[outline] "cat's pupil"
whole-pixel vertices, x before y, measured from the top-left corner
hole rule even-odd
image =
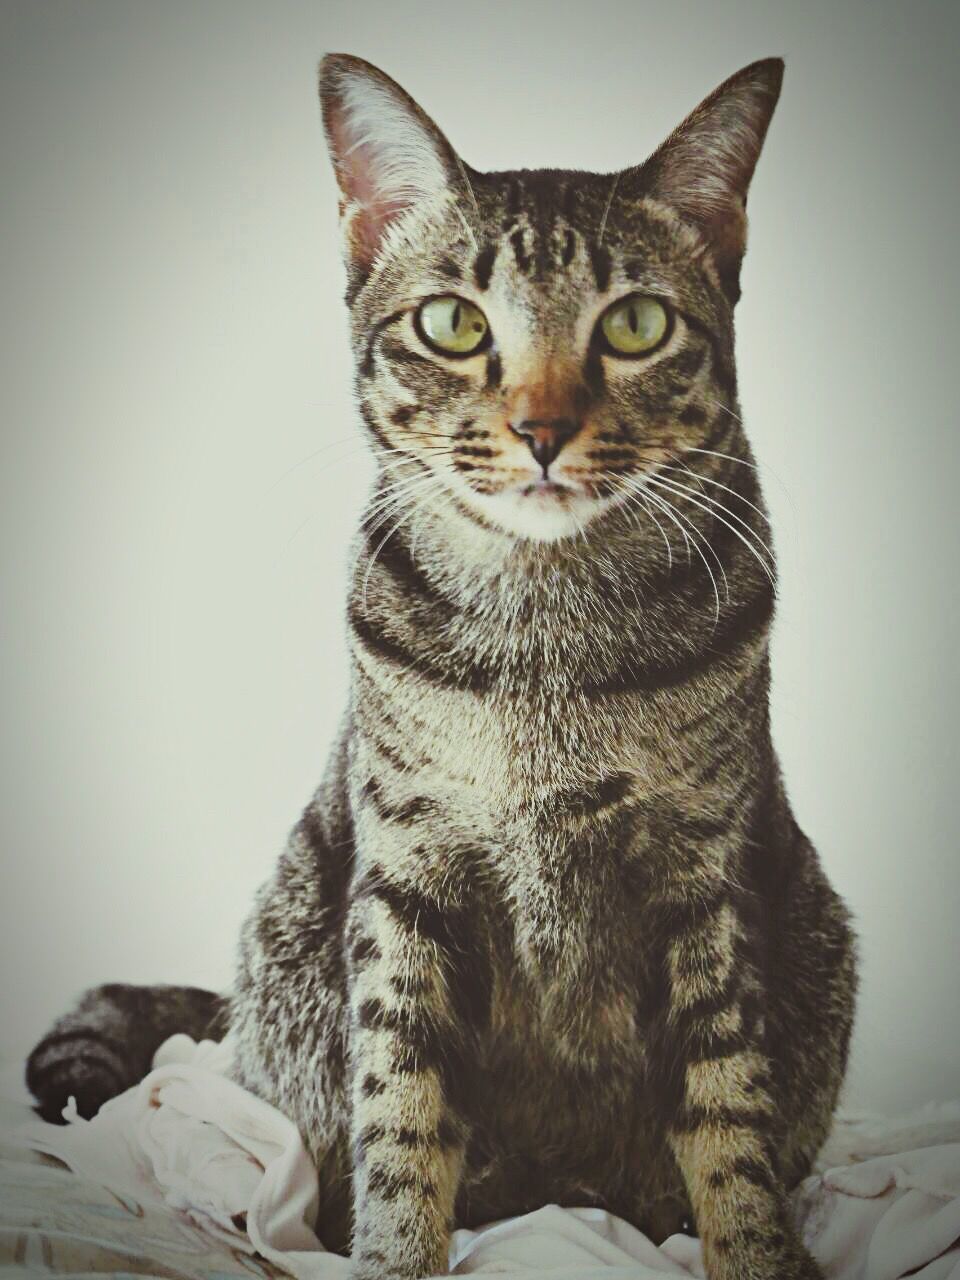
[[[456,303],[454,309],[452,319],[452,332],[457,333],[460,329],[461,307],[459,303]]]
[[[638,323],[637,308],[635,305],[631,305],[628,309],[628,323],[631,330],[635,335],[638,331]]]

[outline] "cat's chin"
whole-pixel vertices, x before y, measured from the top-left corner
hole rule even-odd
[[[508,535],[546,543],[551,543],[582,534],[586,527],[611,505],[610,499],[591,496],[568,487],[532,483],[522,487],[511,488],[493,495],[479,495],[472,491],[462,495],[468,507],[490,525],[494,525]]]

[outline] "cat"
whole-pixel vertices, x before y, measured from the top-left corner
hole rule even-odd
[[[787,1198],[825,1138],[845,1070],[856,992],[855,944],[848,913],[792,815],[770,737],[768,645],[776,573],[758,477],[737,411],[733,320],[746,237],[745,197],[782,84],[779,58],[752,63],[718,87],[642,165],[611,175],[552,170],[479,173],[462,161],[427,114],[385,73],[356,57],[330,54],[320,68],[323,118],[339,191],[358,402],[379,469],[354,547],[347,615],[352,657],[349,707],[327,772],[243,929],[236,986],[229,998],[185,988],[102,987],[90,992],[31,1053],[27,1080],[49,1119],[75,1094],[82,1115],[141,1076],[169,1032],[233,1037],[236,1079],[295,1119],[322,1176],[321,1238],[353,1255],[356,1276],[417,1278],[444,1271],[450,1231],[550,1203],[605,1206],[660,1241],[678,1229],[698,1232],[710,1280],[807,1280],[821,1273],[791,1228]]]

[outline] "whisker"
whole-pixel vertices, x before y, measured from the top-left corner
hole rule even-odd
[[[363,613],[367,615],[367,595],[370,576],[378,555],[387,542],[406,520],[410,519],[413,514],[412,508],[403,513],[395,524],[391,527],[372,553],[366,567],[361,592],[361,606]]]
[[[366,437],[358,437],[355,432],[350,435],[326,442],[281,473],[266,489],[267,494],[271,493],[287,478],[299,469],[331,449],[347,445],[355,446],[341,456],[330,460],[329,466],[370,451],[370,442]],[[442,432],[430,432],[417,430],[410,434],[429,439],[438,439],[452,444],[452,437]],[[435,447],[428,445],[424,448]]]
[[[573,511],[569,512],[578,528],[578,536],[583,542],[585,548],[588,544],[587,526]]]
[[[315,510],[309,513],[296,527],[284,545],[276,562],[277,567],[279,567],[280,562],[290,548],[293,542],[303,530],[315,517],[319,512]]]
[[[717,408],[728,414],[729,416],[742,425],[743,423],[742,417],[720,401],[713,397],[707,397],[705,398]]]
[[[754,545],[717,512],[723,510],[752,534],[773,559],[772,552],[753,530],[725,507],[711,499],[707,499],[712,505],[699,501],[692,491],[683,486],[678,486],[669,481],[656,480],[651,477],[649,482],[656,486],[677,494],[714,517],[727,527],[743,544],[758,561],[771,583],[775,586],[775,578],[772,568],[759,553]]]
[[[723,583],[724,600],[729,603],[730,599],[730,587],[724,564],[708,538],[677,508],[664,499],[664,513],[669,515],[672,511],[682,523],[680,527],[686,527],[692,536],[692,545],[697,552],[711,581],[715,601],[714,614],[714,625],[718,624],[720,611],[720,594],[716,578],[704,553],[704,549],[709,552],[716,565]],[[660,501],[648,493],[648,500]]]
[[[719,591],[714,574],[700,547],[701,541],[713,557],[723,579],[725,600],[729,601],[730,595],[729,584],[722,561],[707,538],[668,500],[650,492],[645,483],[637,482],[645,497],[656,505],[680,530],[689,550],[692,545],[700,557],[711,581],[715,598],[715,625],[719,618],[720,604]],[[695,541],[691,543],[684,524],[694,536]]]
[[[391,479],[366,510],[364,520],[369,522],[369,528],[374,531],[391,516],[395,507],[406,500],[406,485],[415,480],[437,477],[431,472],[426,475],[419,471],[414,475]],[[323,469],[370,453],[369,440],[354,435],[323,445],[282,474],[270,487],[267,492],[272,492],[281,481],[307,462],[334,447],[352,442],[354,447],[339,457],[327,461]],[[453,449],[429,444],[420,444],[415,453],[389,446],[379,446],[381,466],[388,472],[404,461],[417,462],[418,454],[442,457],[452,455]],[[281,556],[287,552],[294,541],[319,513],[316,509],[299,523],[284,545]],[[449,444],[450,438],[443,433],[434,433]]]
[[[643,501],[642,496],[635,493],[631,486],[617,482],[616,487],[618,492],[626,499],[637,497],[636,503],[628,502],[628,507],[638,506],[643,513],[654,523],[660,532],[666,546],[668,565],[668,572],[672,572],[673,562],[672,546],[663,527]],[[689,545],[688,547],[688,562],[689,560]]]
[[[738,465],[745,466],[759,472],[760,468],[757,464],[729,454],[712,450],[689,447],[685,447],[683,452],[713,456]],[[763,472],[775,481],[785,496],[791,507],[795,521],[797,517],[796,507],[793,495],[788,485],[781,476],[765,463]],[[726,406],[717,401],[713,401],[718,407],[740,421],[736,414]]]
[[[649,484],[653,477],[649,474],[640,477],[641,486],[647,499],[664,505],[668,511],[673,512],[683,523],[682,528],[688,529],[697,543],[701,543],[710,553],[724,581],[725,591],[725,598],[729,600],[729,587],[723,562],[703,531],[699,529],[689,516],[660,494],[656,494],[649,488]]]
[[[388,530],[371,555],[365,570],[361,593],[361,605],[363,612],[367,614],[367,595],[370,577],[377,558],[383,548],[390,539],[405,522],[413,517],[416,511],[416,506],[410,506]],[[439,489],[441,485],[438,477],[431,474],[423,479],[432,481]]]
[[[420,470],[411,475],[402,475],[389,482],[374,499],[365,513],[365,525],[369,526],[372,517],[378,518],[382,508],[401,502],[405,502],[431,479],[440,484],[439,478],[434,471]]]
[[[723,484],[706,476],[702,476],[687,466],[675,467],[666,466],[659,469],[663,471],[682,471],[699,482],[713,485],[728,492],[754,510],[765,522],[769,526],[770,522],[765,512],[729,486]]]
[[[411,476],[400,476],[389,481],[381,490],[376,493],[364,513],[365,522],[376,516],[381,508],[401,499],[407,490],[413,486],[419,481],[425,479],[425,473],[418,472]]]
[[[310,512],[296,527],[284,545],[280,553],[280,559],[284,556],[290,548],[292,544],[301,533],[320,513],[319,508]],[[357,448],[338,458],[330,460],[327,464],[328,467],[341,462],[357,458],[363,453],[369,452],[366,442],[361,442]],[[278,480],[268,492],[275,488]],[[291,471],[297,469],[292,467]],[[292,472],[287,472],[288,476]]]
[[[365,448],[369,447],[365,440],[358,440],[356,433],[324,444],[288,468],[267,487],[266,493],[272,493],[280,483],[295,471],[331,448],[352,443]],[[344,456],[352,456],[352,453]]]
[[[723,512],[740,525],[757,541],[770,558],[771,565],[775,560],[772,549],[748,522],[732,511],[720,501],[701,491],[703,498],[715,512]],[[674,481],[660,480],[658,484],[671,487],[673,491],[687,495],[693,495],[694,491]]]
[[[710,543],[683,515],[680,511],[668,502],[662,503],[648,492],[646,496],[647,500],[654,502],[664,514],[675,521],[686,539],[688,546],[688,555],[690,546],[696,551],[710,579],[715,601],[714,616],[714,624],[719,620],[720,604],[720,594],[716,578],[700,544],[702,542],[704,547],[710,552],[717,564],[724,583],[724,598],[729,601],[729,587],[723,565]],[[694,536],[690,538],[687,533],[687,527]]]
[[[432,473],[420,474],[393,482],[390,488],[379,496],[363,515],[363,527],[369,533],[373,533],[384,523],[390,519],[394,511],[400,506],[409,503],[410,499],[430,482],[440,483],[437,477]]]
[[[684,451],[688,453],[693,453],[712,456],[724,459],[731,462],[748,467],[755,470],[760,470],[755,464],[744,459],[738,458],[731,455],[713,450],[709,450],[691,447],[685,447]]]

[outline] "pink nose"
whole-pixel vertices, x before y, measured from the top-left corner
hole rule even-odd
[[[517,424],[509,423],[511,431],[526,442],[534,458],[541,467],[545,477],[550,464],[554,461],[568,441],[580,430],[580,424],[568,418],[557,419],[527,419]]]

